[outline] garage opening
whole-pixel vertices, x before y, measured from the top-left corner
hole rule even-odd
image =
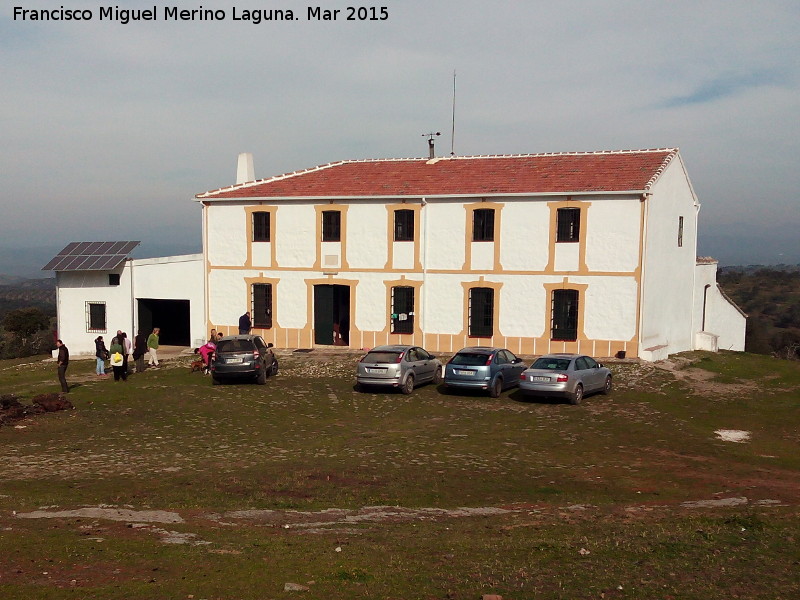
[[[149,334],[155,326],[160,328],[159,341],[162,345],[191,346],[190,329],[190,300],[180,300],[146,299],[137,299],[138,307],[138,326],[144,333]]]

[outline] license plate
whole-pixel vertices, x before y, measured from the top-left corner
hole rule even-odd
[[[236,357],[234,358],[230,358],[226,359],[226,363],[233,364],[241,364],[244,360],[240,357]]]
[[[365,368],[366,372],[370,374],[384,374],[386,371],[386,369],[374,368]]]
[[[544,376],[534,376],[530,378],[532,379],[531,380],[535,382],[549,382],[551,378]]]
[[[461,370],[454,370],[454,373],[457,375],[467,376],[471,376],[475,375],[475,371]]]

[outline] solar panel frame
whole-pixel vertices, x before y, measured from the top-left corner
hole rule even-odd
[[[142,242],[136,241],[96,242],[71,242],[43,267],[42,270],[63,271],[106,271],[115,269],[126,260],[130,252]]]

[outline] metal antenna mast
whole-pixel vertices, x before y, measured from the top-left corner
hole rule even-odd
[[[455,112],[456,90],[456,71],[454,68],[453,79],[453,90],[452,113],[452,117],[451,140],[451,151],[450,155],[455,157],[454,146],[455,118]]]

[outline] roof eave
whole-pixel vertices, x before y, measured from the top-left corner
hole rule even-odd
[[[403,200],[424,198],[428,200],[447,199],[476,198],[527,197],[602,196],[616,195],[641,197],[652,193],[648,188],[638,190],[618,190],[539,192],[491,193],[445,194],[371,195],[355,195],[343,196],[337,195],[315,196],[260,196],[218,197],[211,195],[199,195],[194,197],[195,202],[214,201],[220,202],[227,201],[257,201],[261,202],[290,201],[319,201],[342,200]]]

